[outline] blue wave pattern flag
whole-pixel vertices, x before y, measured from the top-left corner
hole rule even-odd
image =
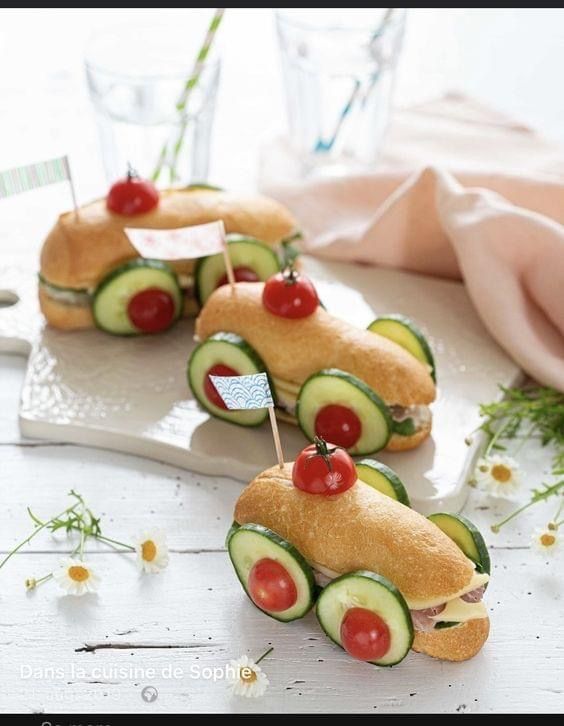
[[[270,387],[266,373],[262,372],[255,374],[240,376],[216,376],[210,375],[210,379],[229,410],[257,409],[268,408],[274,405]]]

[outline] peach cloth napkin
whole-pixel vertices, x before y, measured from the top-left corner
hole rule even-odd
[[[539,382],[564,390],[564,151],[527,129],[463,97],[452,95],[438,101],[398,113],[392,124],[380,163],[372,174],[317,180],[298,184],[280,180],[293,163],[281,144],[263,154],[261,188],[287,205],[295,213],[304,230],[306,251],[321,257],[399,268],[423,274],[463,280],[475,307],[492,336],[521,367]]]

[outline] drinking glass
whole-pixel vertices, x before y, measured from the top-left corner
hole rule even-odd
[[[90,96],[95,110],[105,170],[109,182],[124,176],[129,163],[142,177],[153,177],[160,159],[163,163],[158,183],[166,186],[205,182],[208,175],[211,136],[220,71],[218,52],[213,48],[190,95],[185,109],[179,112],[177,105],[187,81],[191,76],[196,56],[204,37],[205,29],[154,25],[122,26],[98,32],[89,40],[85,60],[86,75]]]
[[[365,9],[283,10],[276,12],[276,23],[281,52],[290,142],[294,151],[302,160],[304,171],[326,165],[337,169],[353,166],[369,167],[377,159],[389,116],[395,72],[405,27],[405,9]]]

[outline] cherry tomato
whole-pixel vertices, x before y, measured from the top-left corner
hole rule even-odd
[[[348,449],[355,445],[361,436],[362,430],[362,425],[360,420],[356,413],[351,409],[345,406],[337,404],[329,404],[320,409],[316,416],[314,426],[316,434],[327,441],[330,441],[336,445]]]
[[[340,632],[341,642],[345,650],[353,657],[365,661],[374,661],[384,657],[389,650],[391,640],[390,631],[386,623],[379,615],[365,608],[354,607],[347,610],[341,623]]]
[[[295,582],[285,568],[275,560],[265,558],[256,562],[249,573],[248,586],[251,598],[258,607],[267,611],[276,612],[284,611],[293,606],[297,600],[297,590]]]
[[[148,333],[158,333],[170,327],[175,317],[175,304],[171,295],[167,292],[159,288],[147,288],[134,295],[129,301],[127,307],[127,313],[129,318],[133,325],[143,332]]]
[[[236,282],[254,282],[259,281],[259,277],[253,269],[243,266],[234,268],[234,276]],[[224,285],[228,284],[228,279],[227,274],[224,274],[218,281],[216,288],[220,287]]]
[[[209,401],[215,406],[227,411],[227,407],[210,379],[209,375],[216,376],[238,376],[239,374],[235,369],[223,364],[216,364],[207,371],[204,382],[204,392]]]
[[[265,284],[262,298],[263,304],[269,312],[280,317],[294,319],[307,317],[314,313],[318,306],[319,300],[314,286],[310,279],[291,270],[276,274],[268,279]]]
[[[148,180],[141,179],[134,170],[130,166],[126,177],[115,182],[110,189],[106,201],[107,208],[114,213],[125,215],[135,215],[149,212],[157,206],[159,201],[159,193],[154,184]]]
[[[294,486],[308,493],[328,496],[342,493],[354,485],[357,479],[354,461],[344,449],[335,447],[327,443],[322,439],[316,436],[315,443],[305,448],[298,456],[293,466],[292,477]]]

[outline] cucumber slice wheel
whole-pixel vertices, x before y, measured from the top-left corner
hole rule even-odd
[[[392,423],[388,408],[372,389],[356,377],[337,369],[327,369],[314,374],[303,384],[298,395],[296,413],[299,424],[305,435],[312,442],[315,436],[321,436],[331,443],[341,446],[354,455],[368,455],[385,447],[391,435]],[[342,429],[339,433],[339,422],[326,421],[332,410],[345,415]],[[355,441],[351,436],[352,425],[358,433]],[[328,435],[327,427],[336,432],[332,435]]]
[[[143,332],[136,327],[128,316],[128,302],[137,294],[148,289],[157,288],[169,294],[174,302],[174,315],[172,323],[181,315],[183,303],[183,296],[175,273],[171,267],[162,261],[140,258],[136,258],[113,270],[100,282],[95,291],[92,302],[93,317],[97,327],[111,334],[127,336],[138,335]]]
[[[237,527],[232,527],[227,540],[227,547],[232,564],[243,588],[255,606],[273,618],[286,622],[301,618],[307,614],[314,604],[316,587],[312,569],[298,551],[288,542],[269,529],[259,525],[250,523]],[[253,572],[256,572],[255,565],[265,561],[273,561],[283,568],[286,578],[290,578],[293,583],[294,596],[289,607],[284,610],[268,610],[260,604],[260,592],[253,592]]]
[[[410,353],[416,358],[429,366],[431,375],[434,381],[436,381],[436,375],[434,358],[429,344],[420,330],[413,321],[403,315],[395,314],[391,314],[377,317],[368,327],[368,330],[391,340],[399,345]]]
[[[479,571],[483,573],[490,574],[491,564],[488,550],[483,537],[475,525],[463,516],[449,513],[438,513],[429,515],[428,519],[438,526],[449,538],[455,542],[465,555],[475,563]]]
[[[373,459],[364,459],[356,464],[356,470],[358,479],[374,488],[381,493],[409,507],[411,507],[408,494],[405,487],[400,479],[394,471],[384,464]]]
[[[231,262],[236,275],[238,268],[253,272],[257,279],[263,281],[280,271],[280,262],[274,250],[268,245],[253,238],[232,234],[227,236],[228,250]],[[195,283],[196,295],[200,305],[204,305],[206,301],[217,287],[221,279],[226,273],[224,259],[222,253],[201,258],[197,261],[195,269]]]
[[[251,346],[242,337],[231,333],[219,332],[202,342],[193,350],[188,363],[188,382],[194,396],[203,408],[214,416],[239,425],[251,427],[261,425],[268,415],[268,409],[228,410],[221,405],[221,399],[214,394],[215,390],[208,377],[210,372],[214,375],[247,375],[267,371],[264,363]]]
[[[339,646],[343,647],[341,635],[341,626],[346,613],[352,608],[361,608],[369,610],[379,616],[387,625],[390,635],[390,645],[388,651],[380,659],[368,661],[379,666],[392,666],[404,659],[411,647],[414,635],[413,626],[408,606],[398,589],[387,579],[377,574],[365,570],[343,575],[330,582],[323,590],[319,596],[316,607],[316,613],[321,626],[328,637]]]

